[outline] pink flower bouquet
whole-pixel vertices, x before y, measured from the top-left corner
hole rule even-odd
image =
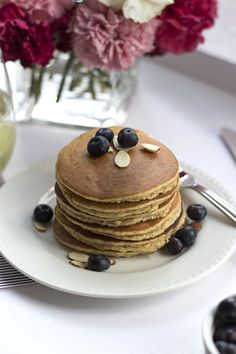
[[[137,58],[147,55],[162,55],[168,52],[178,54],[195,50],[198,44],[204,41],[202,31],[212,26],[217,14],[217,0],[86,0],[82,1],[76,0],[0,0],[0,45],[4,61],[19,61],[23,67],[40,70],[39,78],[45,69],[52,61],[58,52],[69,53],[70,58],[65,68],[64,75],[66,75],[73,60],[77,60],[88,69],[111,71],[119,71],[126,70],[133,66]],[[63,76],[57,99],[59,100],[66,80]],[[40,93],[38,87],[36,92]]]
[[[19,59],[24,66],[31,66],[35,64],[46,66],[53,57],[55,48],[65,51],[71,51],[89,68],[99,68],[109,70],[125,70],[134,64],[136,58],[149,53],[156,54],[162,54],[167,52],[180,53],[194,50],[198,44],[203,41],[202,31],[212,26],[216,15],[216,0],[124,0],[84,0],[81,4],[75,5],[72,0],[0,0],[0,46],[3,51],[4,61]]]

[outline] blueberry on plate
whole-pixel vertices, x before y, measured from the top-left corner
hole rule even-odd
[[[221,354],[236,354],[236,345],[231,343],[227,343],[223,341],[219,341],[215,342],[215,344],[217,348]]]
[[[176,232],[175,237],[181,241],[184,247],[187,247],[194,243],[197,237],[197,233],[195,229],[192,227],[190,226],[186,226],[180,229]]]
[[[109,149],[110,145],[108,140],[103,136],[97,136],[95,137],[94,137],[89,141],[87,146],[87,150],[91,156],[95,157],[99,157],[105,154]]]
[[[103,128],[99,129],[96,133],[96,136],[103,136],[110,142],[111,142],[114,136],[114,134],[112,130],[108,128]]]
[[[205,218],[207,214],[207,210],[206,207],[200,204],[191,204],[187,209],[187,214],[189,217],[191,219],[195,221],[201,221]]]
[[[236,296],[233,296],[229,297],[220,302],[217,308],[217,313],[224,323],[228,324],[232,324],[236,325]]]
[[[118,141],[119,145],[123,148],[130,148],[136,146],[138,142],[138,137],[136,133],[133,129],[129,128],[123,128],[118,134]]]
[[[45,204],[40,204],[36,206],[34,210],[33,215],[35,221],[41,223],[46,223],[50,221],[52,219],[53,215],[53,211],[51,207],[49,205]]]
[[[172,237],[167,244],[167,248],[170,254],[175,255],[176,255],[180,254],[183,250],[184,247],[183,246],[182,242],[178,239],[174,237]]]
[[[106,255],[100,254],[89,255],[87,266],[89,270],[98,271],[96,272],[101,272],[110,268],[111,264],[111,262],[109,258]]]

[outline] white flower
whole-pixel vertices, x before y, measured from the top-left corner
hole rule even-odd
[[[111,7],[115,10],[123,10],[124,16],[133,20],[136,22],[144,23],[161,14],[161,13],[167,5],[174,3],[174,0],[98,0],[107,6]]]

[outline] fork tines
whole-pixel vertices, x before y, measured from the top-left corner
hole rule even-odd
[[[13,267],[5,260],[3,256],[0,255],[0,288],[4,288],[29,284],[34,283],[34,281],[21,273],[18,271]]]

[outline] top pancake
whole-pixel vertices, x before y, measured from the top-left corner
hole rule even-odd
[[[172,189],[178,183],[178,172],[179,168],[178,161],[170,150],[162,144],[141,131],[135,129],[139,139],[138,145],[128,151],[131,158],[130,165],[126,168],[120,168],[116,166],[114,162],[117,152],[114,148],[114,151],[97,158],[90,156],[87,150],[87,145],[90,139],[95,136],[96,129],[93,129],[77,138],[61,150],[58,156],[56,167],[56,176],[59,183],[63,185],[74,193],[87,199],[103,202],[111,202],[136,201],[146,199],[151,199],[161,193],[166,193]],[[143,143],[159,145],[160,149],[157,153],[151,153],[145,150],[141,145]],[[122,127],[111,127],[116,136]]]

